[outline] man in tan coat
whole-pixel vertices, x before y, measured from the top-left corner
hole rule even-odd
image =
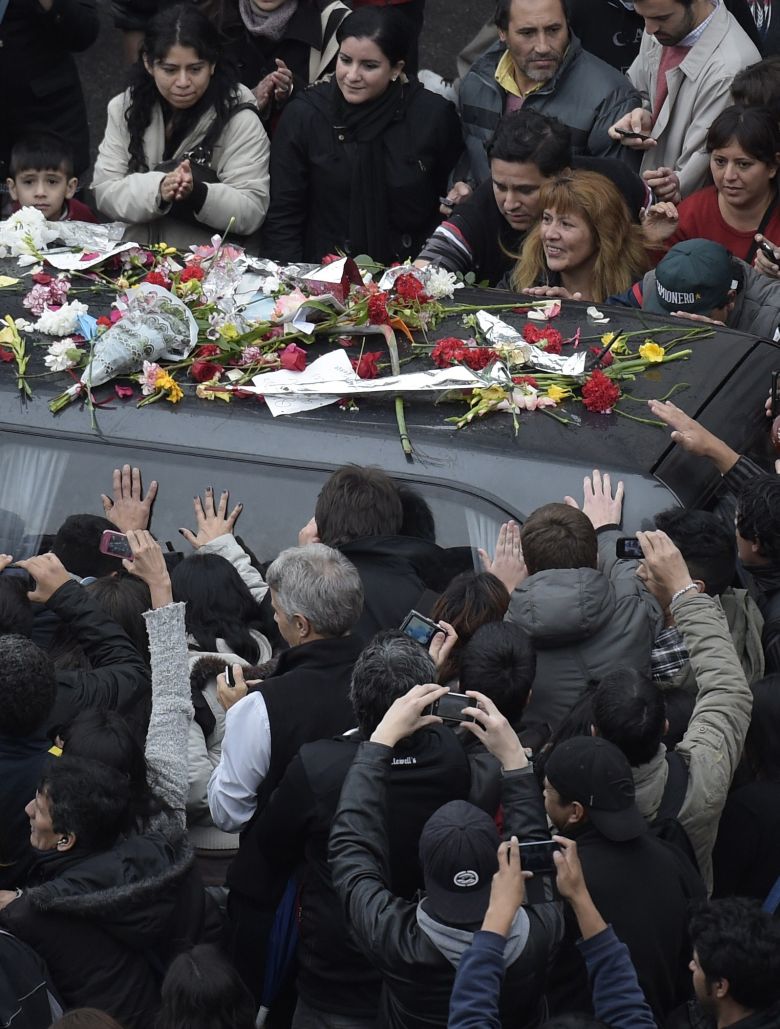
[[[704,185],[708,167],[708,156],[704,149],[706,134],[713,120],[729,103],[730,84],[735,74],[761,58],[758,50],[720,0],[635,0],[635,10],[644,18],[645,30],[638,55],[628,70],[628,78],[646,98],[644,105],[623,116],[609,130],[610,136],[627,147],[644,152],[641,169],[645,178],[660,200],[678,201]]]

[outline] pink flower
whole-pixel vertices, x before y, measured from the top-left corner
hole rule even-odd
[[[291,293],[279,296],[276,301],[271,318],[277,321],[290,321],[298,311],[302,304],[306,301],[306,297],[299,288],[295,288]]]
[[[132,387],[118,384],[114,384],[114,390],[118,398],[125,399],[132,397],[134,395],[134,391]]]
[[[299,347],[295,343],[291,343],[279,353],[281,368],[293,371],[302,371],[306,368],[307,358],[306,351]]]
[[[143,395],[148,396],[155,392],[157,387],[156,385],[158,377],[162,374],[164,374],[162,368],[156,363],[145,361],[143,363],[143,370],[139,379]]]

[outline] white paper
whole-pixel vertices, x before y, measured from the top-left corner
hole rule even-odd
[[[258,375],[253,378],[255,392],[263,395],[273,416],[311,410],[333,403],[345,396],[413,392],[440,392],[452,389],[465,389],[483,385],[485,381],[469,369],[459,366],[371,379],[362,379],[357,375],[345,350],[339,349],[318,358],[302,372],[282,370]]]
[[[117,245],[106,251],[100,252],[97,257],[87,260],[83,260],[83,252],[77,253],[70,252],[50,253],[43,252],[47,263],[61,271],[86,271],[115,255],[131,249],[136,249],[138,244],[131,242]],[[87,253],[94,252],[87,249]]]

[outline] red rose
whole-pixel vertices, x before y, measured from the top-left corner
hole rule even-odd
[[[614,356],[609,350],[600,358],[599,364],[603,367],[609,367],[614,361]],[[589,348],[590,353],[596,355],[601,354],[602,347],[593,346]]]
[[[108,328],[113,324],[111,319],[105,315],[101,316],[97,319],[97,325],[102,326]]]
[[[389,316],[387,308],[387,293],[383,292],[378,292],[368,298],[368,316],[370,324],[384,324],[389,322]]]
[[[207,344],[204,344],[197,349],[196,354],[196,358],[203,358],[217,356],[221,354],[221,349],[218,345],[211,343]]]
[[[190,264],[182,271],[180,278],[181,284],[191,280],[202,280],[205,274],[201,266],[197,264]]]
[[[321,258],[321,263],[323,266],[328,265],[337,261],[341,259],[338,254],[327,254]]]
[[[408,302],[412,302],[417,301],[424,304],[428,299],[424,291],[423,283],[412,273],[404,273],[397,277],[394,284],[396,292],[399,298]]]
[[[209,361],[195,360],[190,367],[189,374],[192,379],[199,383],[206,382],[213,378],[221,375],[224,371],[224,366]]]
[[[15,360],[15,356],[13,352],[3,347],[0,347],[0,361],[7,363],[13,362]]]
[[[168,279],[161,273],[157,271],[152,271],[145,275],[142,281],[146,283],[157,285],[167,289],[170,284]]]
[[[359,358],[352,358],[351,363],[358,376],[363,379],[373,379],[379,376],[378,362],[382,355],[381,352],[365,352]]]
[[[583,403],[587,410],[592,412],[606,414],[610,413],[620,396],[620,388],[599,370],[595,370],[582,386],[582,395]]]
[[[279,353],[281,368],[288,370],[298,371],[302,371],[306,368],[307,360],[306,351],[299,347],[295,343],[291,343]]]

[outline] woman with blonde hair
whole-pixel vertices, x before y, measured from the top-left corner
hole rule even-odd
[[[511,284],[514,289],[535,294],[603,302],[608,296],[628,289],[650,266],[640,229],[631,219],[624,200],[612,182],[598,173],[587,171],[573,171],[545,183],[540,192],[541,219],[525,240],[519,259],[511,275]]]

